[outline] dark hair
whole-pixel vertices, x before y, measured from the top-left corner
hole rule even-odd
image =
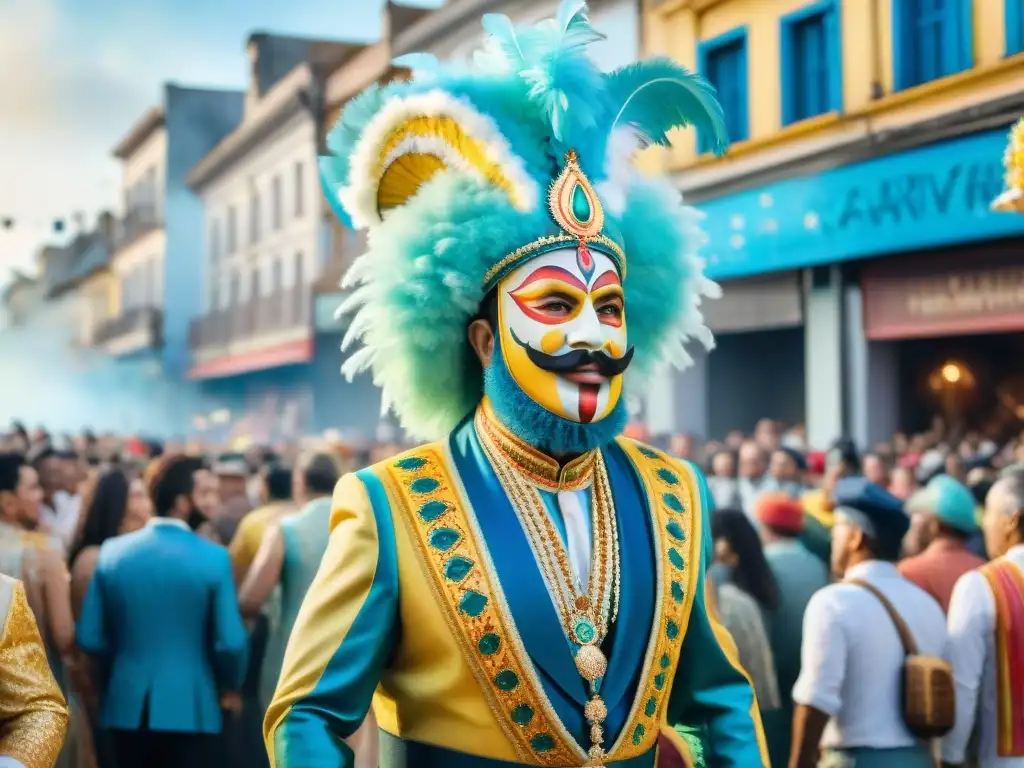
[[[58,452],[48,445],[46,445],[32,454],[29,460],[33,467],[40,472],[44,462],[52,458],[59,458]]]
[[[309,455],[301,464],[302,477],[308,493],[321,495],[327,495],[332,493],[340,475],[337,461],[333,454],[320,452]]]
[[[118,531],[125,516],[129,497],[130,481],[123,469],[111,469],[102,474],[90,488],[82,505],[83,524],[71,549],[68,562],[72,567],[80,552],[88,547],[99,546],[108,539],[118,535]]]
[[[289,469],[279,465],[269,467],[265,472],[264,479],[269,499],[273,501],[283,501],[291,498],[291,488],[292,476]]]
[[[150,493],[154,506],[155,514],[162,517],[168,516],[173,510],[175,502],[179,496],[190,496],[194,488],[194,473],[205,467],[201,459],[181,454],[169,454],[158,459],[158,465],[150,480]]]
[[[17,489],[20,479],[20,470],[22,466],[26,466],[25,457],[18,453],[9,452],[7,453],[0,453],[0,492],[9,492],[14,493]]]
[[[497,289],[495,288],[487,293],[481,301],[476,315],[472,320],[481,319],[486,320],[494,332],[498,326],[498,310]]]
[[[757,532],[744,512],[733,509],[727,509],[714,512],[712,519],[712,539],[725,539],[737,556],[738,562],[734,572],[733,581],[736,586],[751,595],[763,609],[774,610],[779,605],[779,593],[778,586],[766,559]]]

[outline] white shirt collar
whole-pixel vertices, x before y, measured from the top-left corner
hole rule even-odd
[[[866,560],[846,570],[843,579],[895,578],[899,576],[899,572],[895,563],[879,560]]]
[[[1012,547],[1006,552],[1006,556],[1015,559],[1024,559],[1024,544],[1020,544]]]
[[[148,526],[175,526],[191,532],[191,528],[187,522],[178,518],[160,517],[151,517],[146,524]]]

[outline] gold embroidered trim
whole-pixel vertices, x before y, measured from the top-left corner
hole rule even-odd
[[[484,397],[480,410],[484,416],[478,422],[497,449],[517,470],[539,488],[550,492],[582,490],[591,484],[598,456],[597,449],[585,453],[561,467],[557,461],[518,438],[502,424],[494,412],[489,399]]]
[[[387,463],[382,480],[390,487],[419,548],[437,594],[454,629],[467,660],[498,721],[522,761],[538,766],[562,766],[578,764],[577,750],[570,747],[564,727],[556,718],[521,644],[483,544],[472,523],[472,513],[460,498],[458,479],[449,469],[441,446],[436,443],[413,450]]]
[[[486,286],[497,276],[510,266],[522,260],[534,252],[551,245],[562,244],[575,247],[580,243],[580,238],[566,233],[543,236],[517,249],[504,257],[485,273],[483,282]],[[620,245],[603,234],[594,237],[584,238],[583,242],[590,244],[596,243],[606,248],[617,257],[622,279],[626,276],[626,256]]]
[[[660,728],[666,719],[666,706],[671,690],[694,599],[699,572],[700,532],[700,498],[696,480],[687,467],[648,447],[621,437],[617,442],[634,464],[645,490],[651,509],[656,549],[660,555],[657,559],[657,580],[654,623],[638,687],[629,718],[612,751],[612,762],[634,758],[647,753],[656,744]]]

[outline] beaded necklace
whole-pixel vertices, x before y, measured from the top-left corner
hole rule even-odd
[[[578,673],[587,681],[590,698],[584,708],[584,716],[590,726],[590,765],[599,768],[607,754],[604,748],[604,722],[607,716],[607,707],[600,694],[601,684],[609,662],[600,647],[617,615],[619,603],[620,569],[618,539],[613,500],[606,467],[599,451],[594,451],[590,476],[592,487],[591,519],[592,525],[591,565],[589,583],[584,587],[572,572],[566,549],[535,483],[528,479],[510,453],[508,446],[510,436],[488,414],[489,408],[485,407],[478,410],[476,425],[483,449],[509,499],[526,534],[542,575],[559,613],[567,639],[572,647]]]

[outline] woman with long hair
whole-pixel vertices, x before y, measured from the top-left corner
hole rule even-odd
[[[101,545],[108,539],[140,529],[152,515],[152,505],[142,480],[138,478],[131,478],[122,468],[112,468],[98,476],[88,491],[83,501],[83,509],[78,531],[69,556],[69,566],[72,576],[72,600],[77,618],[98,558]]]
[[[733,509],[725,509],[714,513],[712,520],[712,535],[714,546],[714,561],[709,572],[715,603],[721,620],[735,641],[740,661],[751,678],[761,712],[770,753],[778,755],[789,737],[782,716],[782,701],[774,658],[769,640],[767,615],[779,607],[779,588],[765,556],[757,530],[744,512]]]
[[[70,552],[68,562],[71,575],[71,601],[76,621],[79,616],[99,557],[101,547],[107,540],[141,529],[152,515],[152,503],[140,478],[131,478],[123,468],[115,467],[104,472],[95,478],[85,493],[78,530]],[[80,753],[94,752],[96,761],[93,765],[105,766],[113,764],[104,733],[87,725],[95,720],[96,697],[87,672],[85,657],[80,657],[77,662],[81,667],[74,676],[76,684],[70,698],[73,713],[72,728],[78,734],[69,734],[68,740],[78,739]]]

